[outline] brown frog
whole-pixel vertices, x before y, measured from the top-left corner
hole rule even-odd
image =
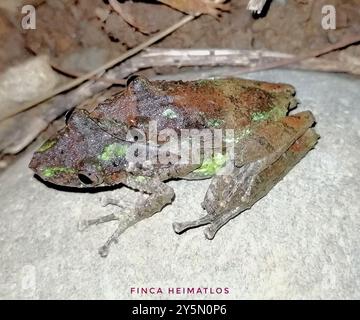
[[[150,217],[174,199],[174,190],[165,182],[173,178],[194,179],[213,178],[202,205],[207,214],[197,220],[172,224],[175,232],[180,233],[190,228],[208,224],[204,235],[209,239],[213,239],[217,231],[231,219],[250,207],[270,190],[316,143],[319,137],[312,127],[315,121],[311,111],[288,115],[289,110],[296,106],[295,89],[290,85],[238,79],[200,80],[187,82],[177,81],[150,81],[142,77],[130,77],[127,88],[99,105],[90,113],[84,110],[76,110],[70,116],[64,129],[53,138],[44,143],[34,155],[29,166],[42,179],[57,185],[82,188],[122,185],[149,194],[147,198],[136,204],[131,216],[125,224],[121,223],[110,238],[99,250],[100,256],[107,256],[109,248],[128,227],[143,219]],[[112,214],[106,216],[80,222],[80,229],[112,220],[118,220],[120,215]],[[113,204],[120,204],[115,201],[109,201]]]

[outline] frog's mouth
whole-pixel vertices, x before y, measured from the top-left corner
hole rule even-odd
[[[38,166],[37,163],[38,163],[37,158],[35,154],[29,165],[29,166],[40,179],[47,182],[58,185],[76,187],[82,187],[77,177],[77,173],[75,170],[61,166]]]

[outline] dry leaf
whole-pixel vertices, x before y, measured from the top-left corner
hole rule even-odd
[[[158,0],[158,1],[167,5],[173,8],[186,13],[195,15],[196,14],[208,14],[217,17],[221,15],[221,11],[230,11],[230,4],[224,4],[225,0],[200,0],[196,1],[192,0]]]
[[[141,21],[138,17],[137,10],[144,10],[144,5],[147,6],[146,4],[129,2],[120,3],[116,0],[109,0],[109,3],[113,10],[117,12],[128,24],[132,26],[139,31],[144,34],[149,34],[158,31],[158,29],[155,24],[146,23],[145,21]]]

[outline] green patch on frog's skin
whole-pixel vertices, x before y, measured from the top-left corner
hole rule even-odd
[[[219,86],[224,85],[224,80],[218,79],[200,79],[195,82],[196,85],[201,86]]]
[[[197,85],[202,86],[207,85],[212,82],[210,81],[212,80],[205,79],[202,79],[198,80],[194,83]]]
[[[162,114],[165,117],[170,119],[174,119],[178,117],[177,116],[176,112],[169,108],[165,110],[164,110]]]
[[[220,119],[209,119],[207,122],[207,126],[210,127],[217,128],[221,126],[224,122],[224,120]]]
[[[251,127],[247,127],[245,128],[239,132],[237,132],[236,131],[235,136],[231,137],[225,137],[223,141],[226,143],[231,144],[236,143],[236,144],[242,141],[242,139],[249,137],[252,133],[252,129]]]
[[[276,107],[269,111],[270,118],[275,121],[278,121],[284,117],[285,117],[288,111],[288,106],[289,105],[285,104],[280,107]]]
[[[110,131],[116,128],[118,132],[119,130],[120,132],[122,131],[126,132],[128,128],[127,127],[125,123],[123,123],[119,122],[114,119],[100,119],[102,120],[98,120],[97,123],[101,128],[105,129],[105,131]]]
[[[98,158],[103,161],[108,161],[113,160],[120,157],[124,157],[126,155],[127,151],[127,146],[124,145],[119,143],[114,143],[106,146],[101,154]]]
[[[136,176],[135,179],[135,181],[140,183],[144,183],[150,180],[150,178],[145,176],[143,176],[139,175],[141,176]]]
[[[235,141],[237,144],[240,140],[245,138],[251,135],[252,131],[250,127],[248,127],[243,130],[237,135],[236,136]]]
[[[251,116],[252,120],[252,121],[257,122],[267,120],[271,117],[270,116],[269,112],[255,112],[254,114],[253,112]]]
[[[241,132],[239,136],[241,138],[243,138],[249,136],[252,132],[251,128],[249,127],[248,127],[243,130]]]
[[[287,110],[287,106],[285,105],[280,107],[275,107],[268,111],[260,112],[255,112],[251,114],[251,118],[253,122],[258,122],[268,120],[278,121],[280,119],[286,116]]]
[[[41,146],[37,151],[40,152],[44,152],[51,148],[56,144],[57,140],[58,139],[51,139],[53,140],[48,140],[44,143]]]
[[[63,173],[69,173],[71,174],[76,172],[77,171],[71,168],[61,167],[47,167],[49,168],[44,168],[42,171],[43,176],[49,178],[57,175]]]
[[[193,171],[194,173],[203,175],[204,176],[212,176],[216,174],[225,164],[228,158],[227,155],[224,155],[220,153],[216,153],[212,158],[204,160],[201,166],[197,169]]]

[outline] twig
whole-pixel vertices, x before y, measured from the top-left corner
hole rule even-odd
[[[105,73],[103,76],[94,76],[88,80],[102,81],[111,84],[126,85],[125,77],[142,69],[158,67],[165,67],[174,66],[178,68],[188,66],[204,66],[208,67],[219,66],[252,67],[257,66],[261,66],[280,61],[286,61],[295,57],[294,55],[285,53],[264,50],[234,49],[219,49],[215,48],[205,49],[176,49],[150,48]],[[311,58],[299,62],[290,66],[290,68],[334,72],[345,72],[355,74],[360,74],[360,68],[350,63],[345,63],[340,61],[321,58]],[[65,70],[50,62],[51,66],[57,71],[72,77],[80,77],[84,75],[74,71]]]
[[[142,69],[153,67],[163,67],[174,66],[178,67],[191,66],[226,66],[247,67],[262,66],[265,64],[274,63],[280,61],[287,61],[296,57],[292,54],[263,50],[233,49],[177,49],[149,48],[140,54],[125,62],[120,66],[113,69],[116,74],[116,68],[121,68],[122,74],[126,71],[130,74]],[[343,72],[358,73],[352,64],[348,64],[335,60],[331,60],[323,58],[312,58],[300,62],[292,66],[295,68],[315,70]],[[104,76],[109,80],[107,75],[113,71],[110,71]]]
[[[169,49],[156,48],[149,49],[105,73],[103,77],[99,78],[100,81],[112,82],[115,84],[121,84],[122,78],[143,69],[154,67],[166,67],[173,66],[177,67],[192,66],[204,66],[208,67],[219,66],[228,66],[237,67],[238,73],[244,73],[250,70],[261,70],[265,67],[279,65],[286,66],[290,60],[298,59],[298,57],[290,54],[271,51],[253,50],[217,49]],[[360,67],[353,64],[340,61],[323,58],[310,58],[297,62],[289,66],[289,68],[331,72],[342,72],[360,75]],[[198,76],[201,77],[201,71]]]
[[[17,153],[25,147],[52,121],[67,110],[72,108],[88,98],[109,87],[114,83],[124,83],[124,78],[140,69],[159,66],[201,66],[227,65],[232,67],[206,70],[202,69],[197,71],[196,79],[213,77],[238,76],[248,66],[266,65],[271,63],[293,59],[293,55],[278,52],[255,50],[211,49],[156,49],[146,49],[140,54],[109,70],[100,78],[95,81],[88,81],[71,91],[58,95],[47,102],[2,122],[0,128],[0,153]],[[360,74],[360,68],[353,64],[322,58],[311,58],[290,66],[296,68],[327,71],[346,72]],[[168,76],[167,79],[194,80],[187,78],[186,73]],[[157,76],[151,79],[158,79],[161,77]]]
[[[334,44],[327,46],[323,48],[312,51],[309,53],[293,57],[293,58],[286,60],[271,63],[264,65],[257,66],[243,69],[241,73],[246,73],[271,69],[278,67],[280,67],[291,64],[298,63],[304,60],[312,58],[318,57],[327,53],[343,48],[356,43],[360,41],[360,35],[352,35],[345,37],[340,41]]]
[[[65,91],[67,91],[94,77],[99,74],[130,57],[136,54],[145,48],[150,46],[192,20],[198,16],[187,15],[182,19],[168,28],[158,33],[146,41],[139,45],[129,50],[123,54],[116,58],[110,61],[96,69],[56,89],[50,93],[42,96],[35,100],[25,104],[19,108],[16,112],[11,112],[11,109],[6,115],[2,117],[0,115],[0,120],[6,119],[14,115],[31,108],[36,105],[49,99]]]

